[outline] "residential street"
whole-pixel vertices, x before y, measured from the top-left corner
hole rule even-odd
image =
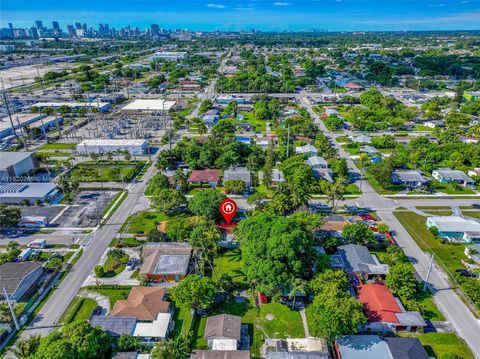
[[[480,199],[425,199],[391,199],[378,195],[365,179],[361,187],[363,194],[359,199],[347,201],[357,203],[363,207],[369,207],[376,211],[382,222],[386,223],[391,229],[397,233],[395,239],[411,260],[417,272],[422,278],[426,278],[430,261],[430,257],[420,249],[413,239],[396,218],[392,211],[396,208],[421,205],[426,206],[454,206],[469,205],[473,203],[478,203]],[[480,320],[476,318],[455,292],[449,285],[446,274],[435,265],[429,277],[428,284],[434,294],[435,302],[448,321],[452,323],[459,336],[465,340],[476,357],[480,359]],[[331,138],[336,137],[325,126],[304,97],[300,100],[325,135]],[[337,145],[340,156],[346,159],[350,169],[358,173],[360,172],[344,149]]]
[[[26,330],[22,334],[23,338],[35,333],[46,335],[56,327],[61,316],[95,266],[100,260],[107,247],[129,215],[149,208],[148,200],[143,194],[149,180],[155,173],[155,166],[151,166],[143,177],[141,182],[133,183],[128,186],[129,193],[122,205],[103,226],[93,233],[84,236],[81,242],[85,252],[69,273],[42,308]],[[477,198],[465,199],[443,198],[436,199],[428,198],[389,198],[378,195],[366,180],[355,183],[361,188],[363,193],[361,197],[345,200],[340,204],[350,204],[371,208],[376,211],[381,220],[397,233],[396,240],[411,259],[419,275],[425,279],[430,260],[429,256],[422,251],[394,216],[392,212],[395,208],[401,207],[442,205],[455,206],[469,205],[480,202]],[[477,357],[480,358],[480,321],[476,319],[467,307],[449,286],[445,273],[435,267],[429,279],[429,286],[433,290],[435,301],[442,312],[458,333],[468,344]],[[300,96],[301,104],[306,108],[322,131],[334,141],[336,135],[328,130],[320,120],[306,99],[306,95]],[[346,151],[337,144],[337,148],[341,157],[346,158],[350,171],[360,173]],[[203,100],[213,96],[213,86],[209,86],[206,92],[199,97]],[[236,199],[240,208],[250,208],[244,199]],[[174,137],[173,145],[186,133],[184,129]],[[190,116],[192,118],[198,115],[199,102]],[[59,241],[68,241],[67,237],[57,236]],[[164,146],[156,154],[153,158],[154,162],[157,155],[168,146]],[[311,202],[326,202],[320,198]]]

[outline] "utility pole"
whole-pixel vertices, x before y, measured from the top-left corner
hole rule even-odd
[[[5,287],[3,287],[4,295],[11,313],[15,326],[17,330],[20,330],[21,328],[19,323],[15,312],[11,303]]]
[[[290,124],[288,125],[287,138],[287,160],[289,157],[289,153],[290,147],[289,149],[290,139]]]
[[[423,291],[425,291],[427,288],[427,283],[429,279],[429,275],[430,276],[434,261],[434,257],[435,255],[436,254],[432,253],[431,259],[428,270],[426,277],[424,281]]]
[[[17,133],[16,132],[15,127],[13,121],[11,112],[9,102],[7,95],[7,93],[4,86],[3,79],[1,80],[3,92],[2,90],[2,95],[5,105],[10,122],[13,133],[18,141],[19,139],[19,137]]]

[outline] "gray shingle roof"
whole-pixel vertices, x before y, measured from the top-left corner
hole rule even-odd
[[[385,337],[384,340],[387,344],[394,359],[429,359],[429,356],[419,340],[416,338],[403,338],[389,337]]]
[[[137,321],[137,319],[133,317],[125,317],[94,315],[90,320],[90,324],[95,327],[98,326],[111,335],[116,336],[120,336],[123,334],[132,335]]]
[[[375,274],[386,274],[388,271],[388,266],[377,263],[374,258],[371,254],[367,247],[354,244],[338,246],[338,252],[341,257],[344,264],[345,268],[348,272],[365,272]]]

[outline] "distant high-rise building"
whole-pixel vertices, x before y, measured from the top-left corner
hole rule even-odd
[[[30,27],[32,28],[28,29],[28,36],[33,37],[38,37],[39,35],[38,29],[39,31],[39,29],[35,27]]]
[[[8,23],[8,25],[9,29],[13,30],[13,24],[12,23]]]
[[[74,37],[76,34],[75,27],[72,25],[67,25],[67,32],[70,37]]]
[[[57,21],[52,21],[52,26],[54,30],[58,30],[60,29],[59,22]]]
[[[35,23],[36,28],[39,29],[43,28],[43,22],[40,20],[36,20]]]
[[[149,27],[151,28],[151,33],[152,37],[158,37],[159,35],[160,29],[158,24],[153,24]]]
[[[77,22],[75,24],[75,29],[81,29],[82,27],[81,23]]]

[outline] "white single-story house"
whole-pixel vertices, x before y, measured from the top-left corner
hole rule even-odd
[[[305,146],[295,147],[296,154],[307,154],[310,156],[317,156],[318,154],[318,149],[317,149],[312,145],[303,145]]]
[[[455,242],[465,243],[480,242],[480,223],[472,219],[468,219],[458,216],[433,216],[427,218],[426,225],[428,229],[435,227],[438,229],[438,236],[442,238],[446,238],[450,241]]]
[[[441,183],[447,183],[452,182],[460,184],[465,186],[471,187],[475,185],[475,181],[463,172],[459,170],[453,170],[449,168],[440,168],[432,171],[432,176]]]

